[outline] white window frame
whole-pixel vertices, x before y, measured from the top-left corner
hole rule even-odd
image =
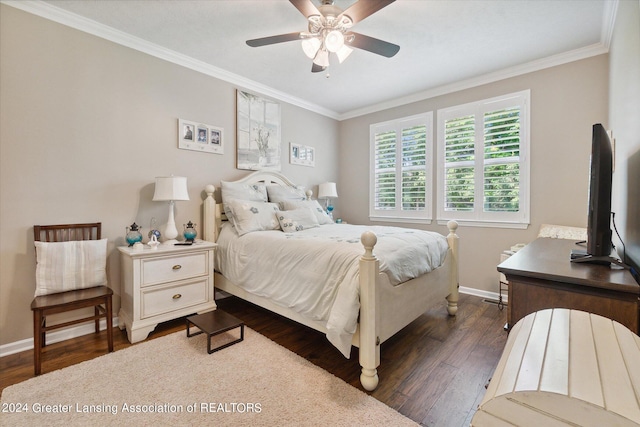
[[[443,109],[437,110],[437,145],[438,149],[437,162],[437,212],[438,224],[445,224],[450,220],[457,220],[461,225],[512,228],[526,228],[530,222],[530,90],[527,90],[489,99]],[[445,211],[445,187],[446,183],[445,156],[445,121],[459,117],[471,115],[476,115],[476,123],[482,124],[483,113],[516,106],[520,108],[520,143],[519,162],[520,166],[519,199],[519,212],[483,212],[483,194],[482,185],[476,187],[476,206],[473,212],[465,212]],[[484,145],[483,125],[475,127],[475,161],[474,170],[476,183],[483,183],[484,157],[483,153]]]
[[[370,125],[370,177],[369,220],[379,221],[417,223],[430,224],[433,217],[433,208],[432,204],[433,196],[433,166],[434,160],[433,137],[433,111],[412,116]],[[400,200],[395,209],[376,209],[375,203],[376,197],[376,176],[375,163],[376,155],[375,134],[384,132],[395,131],[397,136],[397,140],[402,141],[400,136],[403,129],[423,124],[426,128],[425,155],[425,206],[423,210],[408,211],[402,209],[401,198],[398,192],[401,187],[401,165],[398,161],[402,159],[402,144],[396,144],[396,200]]]

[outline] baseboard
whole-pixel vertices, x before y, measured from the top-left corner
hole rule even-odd
[[[87,324],[76,326],[47,334],[47,343],[54,343],[89,334],[94,333],[94,327],[92,322]],[[6,356],[20,352],[33,349],[33,338],[29,338],[24,340],[18,341],[0,346],[0,357]],[[461,293],[476,296],[486,299],[493,299],[497,301],[499,297],[498,293],[460,286],[459,291]],[[216,299],[229,295],[221,291],[216,291]],[[102,319],[100,325],[101,330],[106,329],[106,321]],[[112,321],[115,328],[118,324],[118,317]],[[503,302],[507,300],[506,295],[503,295]]]
[[[46,337],[47,343],[51,344],[74,338],[93,333],[95,332],[94,323],[93,322],[85,324],[71,327],[48,333]],[[6,344],[0,346],[0,357],[2,357],[21,352],[33,349],[33,338],[26,339]],[[106,330],[106,320],[102,319],[100,321],[100,330]],[[118,319],[116,316],[113,320],[114,327],[117,327],[118,323]]]
[[[459,292],[465,294],[476,296],[485,299],[498,301],[500,296],[499,293],[482,290],[477,289],[473,288],[463,287],[459,287]],[[508,299],[506,292],[502,296],[502,300],[506,303]]]

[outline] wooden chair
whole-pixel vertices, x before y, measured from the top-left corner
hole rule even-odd
[[[48,331],[90,321],[95,321],[95,332],[100,333],[100,319],[105,317],[107,328],[108,350],[113,352],[112,296],[114,292],[107,286],[97,286],[88,288],[71,290],[39,296],[35,297],[31,305],[34,322],[34,367],[35,375],[41,375],[41,353],[46,344],[45,335]],[[34,225],[34,242],[55,242],[93,240],[101,240],[101,223],[49,225],[44,226]],[[79,319],[47,326],[46,316],[79,309],[94,306],[94,315]]]

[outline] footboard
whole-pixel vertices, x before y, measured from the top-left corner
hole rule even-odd
[[[386,288],[384,283],[386,276],[379,273],[379,263],[373,253],[373,249],[378,240],[374,232],[366,232],[360,237],[365,250],[360,262],[360,302],[359,345],[359,361],[362,368],[361,377],[361,383],[365,389],[370,391],[376,388],[379,381],[377,369],[380,363],[380,344],[396,332],[413,321],[429,307],[423,305],[415,310],[394,310],[392,324],[386,324],[391,321],[390,315],[383,316],[383,306],[381,306],[381,296]],[[443,270],[439,269],[424,276],[400,285],[405,288],[396,295],[402,299],[399,301],[401,308],[404,303],[409,304],[415,301],[422,303],[433,295],[440,295],[446,297],[448,304],[447,309],[450,315],[456,315],[459,296],[458,273],[458,237],[456,233],[458,225],[455,221],[449,221],[448,225],[449,231],[447,238],[449,249]],[[430,275],[435,275],[436,283],[432,283],[433,288],[426,292],[422,282]]]

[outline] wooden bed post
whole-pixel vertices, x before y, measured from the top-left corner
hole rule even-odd
[[[458,227],[458,223],[452,220],[447,223],[447,225],[449,232],[447,239],[453,259],[451,264],[451,271],[449,275],[449,281],[450,293],[447,297],[448,305],[447,309],[449,314],[453,316],[457,313],[459,296],[458,268],[459,262],[459,257],[458,242],[459,238],[456,232]]]
[[[218,223],[220,216],[218,211],[219,207],[217,205],[213,196],[216,190],[214,185],[209,184],[205,186],[205,191],[207,196],[203,203],[203,240],[211,242],[216,242],[220,224]]]
[[[377,237],[374,232],[366,231],[361,236],[361,241],[366,251],[359,261],[360,309],[359,342],[359,361],[362,368],[360,379],[362,385],[365,390],[372,391],[377,387],[379,381],[377,369],[380,363],[380,341],[378,329],[378,295],[376,282],[379,272],[379,263],[373,253],[373,248],[377,242]]]

